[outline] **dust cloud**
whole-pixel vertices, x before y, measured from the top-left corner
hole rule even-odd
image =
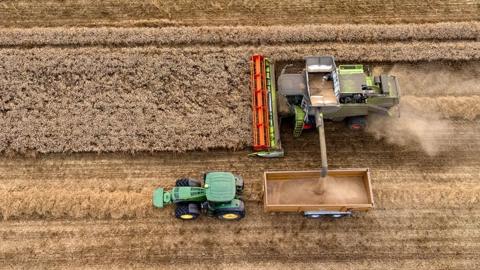
[[[370,115],[367,131],[375,135],[377,139],[383,138],[390,143],[402,146],[420,146],[425,153],[432,156],[456,146],[454,142],[458,136],[472,136],[468,134],[456,134],[456,129],[454,125],[454,120],[461,120],[474,121],[480,117],[480,86],[478,74],[480,74],[480,62],[461,63],[447,62],[433,62],[418,64],[395,64],[391,66],[376,66],[372,72],[377,73],[386,72],[397,77],[401,87],[401,101],[399,107],[400,117],[387,117],[375,115]]]
[[[441,114],[437,111],[431,111],[427,112],[418,108],[407,102],[402,101],[397,109],[399,109],[399,116],[389,117],[374,115],[369,116],[369,123],[366,131],[371,133],[378,139],[384,139],[390,143],[402,146],[412,146],[419,145],[424,152],[430,156],[434,156],[447,148],[444,142],[454,135],[454,131],[449,120],[441,118]]]

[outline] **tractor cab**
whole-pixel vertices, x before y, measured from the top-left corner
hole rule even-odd
[[[206,194],[207,201],[212,202],[226,202],[230,201],[234,199],[236,195],[236,188],[235,177],[232,173],[226,172],[210,172],[205,175],[204,186]]]

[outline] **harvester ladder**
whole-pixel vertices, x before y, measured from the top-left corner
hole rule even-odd
[[[253,147],[255,151],[264,150],[268,149],[270,144],[269,136],[268,101],[268,94],[266,78],[265,64],[265,60],[263,56],[257,54],[252,56],[251,61],[251,79],[252,101],[252,111],[253,119],[252,123],[253,137]]]
[[[300,136],[303,130],[305,118],[306,115],[304,111],[300,106],[296,105],[294,106],[295,116],[294,137],[296,138]]]

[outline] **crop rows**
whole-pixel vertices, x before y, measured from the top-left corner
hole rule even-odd
[[[211,26],[189,27],[137,28],[114,28],[110,27],[96,28],[8,28],[0,29],[0,46],[44,46],[48,45],[63,46],[127,46],[160,45],[218,44],[239,45],[267,45],[289,43],[338,42],[379,42],[436,40],[443,41],[464,40],[478,40],[480,36],[480,22],[464,22],[456,23],[448,22],[447,23],[423,24],[369,25],[365,24],[355,25],[350,24],[342,25],[307,25],[297,26],[293,25],[287,26]]]

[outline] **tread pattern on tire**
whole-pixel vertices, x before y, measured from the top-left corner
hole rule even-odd
[[[176,180],[175,186],[179,187],[181,186],[185,186],[185,187],[189,186],[194,187],[199,187],[202,185],[199,182],[193,179],[187,178],[180,178]]]

